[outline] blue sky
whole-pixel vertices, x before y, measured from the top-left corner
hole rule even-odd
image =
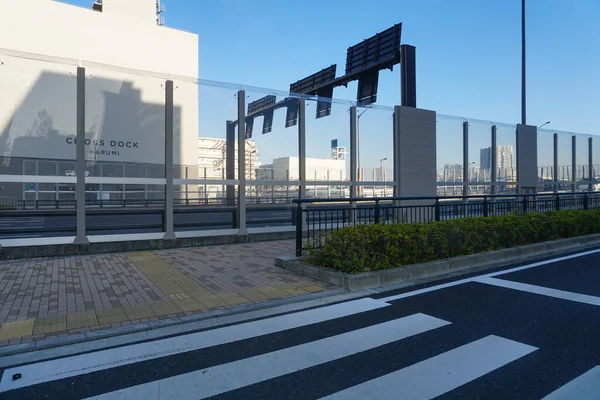
[[[520,119],[520,0],[380,0],[371,2],[352,0],[304,0],[299,2],[286,0],[164,0],[166,25],[200,34],[200,78],[284,90],[293,82],[334,63],[338,63],[338,76],[344,72],[346,48],[398,22],[403,22],[403,43],[417,46],[417,101],[419,107],[435,110],[439,113],[504,123],[517,123]],[[596,22],[600,12],[599,0],[528,0],[528,123],[539,125],[550,119],[549,129],[600,134],[600,25]],[[385,111],[369,110],[361,120],[361,157],[373,167],[391,151],[391,121]],[[333,116],[311,123],[336,132],[314,132],[315,140],[309,139],[309,156],[327,156],[327,144],[331,138],[346,139],[347,107],[334,105]],[[460,120],[448,120],[438,131],[438,142],[443,147],[438,156],[438,164],[461,161],[461,149],[456,140],[461,137]],[[397,67],[393,72],[383,71],[380,75],[378,104],[391,106],[399,102],[399,73]],[[294,143],[290,127],[278,139],[275,127],[273,133],[257,139],[265,143],[260,150],[267,160],[284,143]],[[479,148],[489,145],[489,125],[473,123],[470,157],[478,163]],[[333,94],[337,98],[355,100],[356,86],[351,84],[348,89],[338,87]],[[514,144],[512,129],[506,126],[499,134],[499,144]],[[540,163],[549,162],[550,149],[540,144]],[[92,0],[69,0],[74,4],[89,6]],[[282,125],[281,117],[276,116],[275,125]],[[551,145],[549,136],[540,141]],[[203,115],[201,94],[201,129]],[[256,132],[262,123],[257,120]]]

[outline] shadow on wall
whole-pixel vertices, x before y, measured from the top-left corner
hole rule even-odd
[[[86,79],[86,158],[88,165],[101,162],[164,164],[164,140],[165,118],[164,92],[158,88],[162,95],[162,99],[156,98],[156,103],[143,102],[141,89],[134,82],[92,77]],[[5,127],[0,127],[0,156],[3,160],[2,170],[16,172],[12,159],[37,159],[74,160],[76,148],[76,80],[74,76],[43,71]],[[176,106],[174,110],[174,160],[177,165],[182,151],[180,136],[181,108]],[[160,86],[161,81],[153,80],[149,84]],[[149,93],[157,93],[156,87],[152,89]]]

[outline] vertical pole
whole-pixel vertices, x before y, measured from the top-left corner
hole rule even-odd
[[[350,198],[353,199],[357,197],[357,180],[359,179],[358,162],[358,150],[357,146],[358,142],[357,119],[357,110],[356,106],[351,106],[350,109]],[[354,209],[356,206],[356,201],[351,201],[349,204],[350,209],[349,214],[350,225],[354,223]]]
[[[173,106],[173,81],[167,79],[165,86],[165,176],[166,180],[165,191],[165,201],[164,232],[165,230],[164,240],[168,240],[175,239],[174,228],[174,218],[173,213],[174,209],[173,205],[174,201],[174,187],[173,183],[174,177],[174,148],[174,129]]]
[[[558,134],[554,132],[553,139],[553,177],[554,185],[553,183],[554,188],[553,192],[558,194]]]
[[[572,187],[571,191],[574,192],[576,191],[577,169],[576,164],[576,140],[577,140],[575,135],[573,135],[572,138],[572,156],[571,175]]]
[[[239,90],[237,94],[238,104],[238,125],[237,123],[238,135],[237,139],[238,145],[238,188],[238,211],[237,215],[238,219],[238,235],[247,235],[246,222],[246,185],[245,148],[246,143],[245,134],[246,129],[245,122],[245,90]]]
[[[525,14],[526,8],[526,0],[522,0],[522,75],[521,102],[522,114],[521,123],[526,126],[526,18]]]
[[[227,121],[226,124],[225,158],[225,180],[235,180],[235,124],[231,121]],[[231,184],[227,184],[226,189],[226,205],[233,206],[235,202],[235,187]]]
[[[357,146],[358,142],[357,119],[357,110],[356,106],[351,106],[350,109],[350,186],[350,198],[356,198],[357,196],[358,165],[358,150]]]
[[[299,198],[302,199],[306,198],[306,124],[305,126],[306,118],[306,106],[304,97],[298,100],[298,138],[299,160]]]
[[[593,175],[593,140],[591,136],[589,139],[588,137],[588,168],[589,188],[589,192],[593,191],[593,182],[594,184]]]
[[[469,124],[465,121],[463,124],[463,191],[462,196],[469,196],[469,158],[468,154],[469,150]],[[464,198],[463,201],[468,202],[468,198]]]
[[[491,128],[491,172],[490,170],[492,187],[491,188],[491,194],[493,195],[497,193],[497,185],[496,187],[497,181],[497,128],[494,124]]]
[[[76,111],[76,138],[77,142],[76,147],[76,209],[76,236],[74,240],[74,244],[84,244],[89,243],[86,234],[86,221],[85,214],[86,210],[85,197],[85,67],[77,67],[77,81],[76,98],[77,102]]]
[[[393,139],[394,153],[393,168],[394,190],[393,197],[400,197],[400,147],[401,143],[400,136],[400,106],[394,106],[394,121],[393,128],[394,126]]]

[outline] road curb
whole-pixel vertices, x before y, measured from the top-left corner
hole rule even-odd
[[[286,305],[311,301],[349,293],[344,289],[332,289],[324,291],[298,296],[268,301],[261,303],[249,304],[223,309],[205,312],[175,319],[168,319],[157,321],[132,325],[118,328],[114,328],[80,334],[74,334],[62,337],[9,346],[0,348],[0,358],[10,356],[41,350],[45,350],[70,345],[83,343],[101,339],[132,334],[165,328],[199,322],[274,308]]]
[[[279,257],[275,259],[275,266],[300,274],[352,291],[377,288],[390,285],[414,281],[426,278],[464,275],[486,266],[497,267],[501,264],[508,264],[522,262],[542,257],[551,256],[570,251],[586,250],[600,245],[600,234],[590,235],[558,240],[470,255],[410,265],[378,271],[358,274],[349,274],[332,270],[307,263],[296,257]]]
[[[0,260],[17,260],[39,258],[52,258],[111,253],[118,253],[142,251],[149,251],[171,249],[218,245],[236,244],[280,240],[290,240],[295,238],[295,231],[277,231],[273,232],[250,233],[246,235],[217,235],[186,238],[180,238],[169,240],[160,239],[152,240],[132,240],[75,244],[34,245],[20,246],[0,246]]]

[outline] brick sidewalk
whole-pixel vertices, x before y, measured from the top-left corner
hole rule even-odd
[[[273,266],[275,256],[294,254],[294,241],[279,241],[232,245],[214,246],[147,252],[85,256],[51,259],[39,259],[0,263],[0,346],[12,345],[152,321],[176,318],[217,309],[295,296],[330,289],[327,285]]]

